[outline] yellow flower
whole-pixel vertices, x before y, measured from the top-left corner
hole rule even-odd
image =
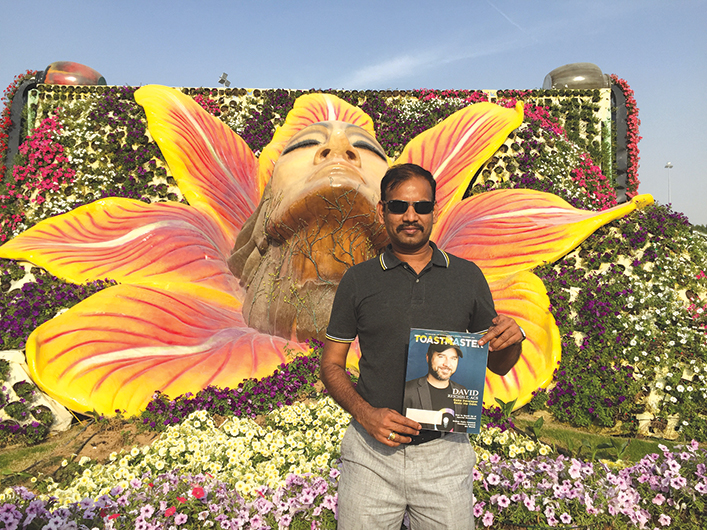
[[[25,259],[75,283],[110,278],[120,283],[94,295],[36,329],[27,341],[27,356],[32,378],[42,389],[73,410],[114,414],[116,408],[135,415],[150,401],[156,389],[173,396],[199,391],[208,385],[234,387],[241,379],[267,375],[283,361],[286,339],[249,329],[241,310],[245,294],[227,264],[236,240],[258,206],[276,162],[288,141],[306,126],[323,121],[341,121],[358,126],[373,136],[373,122],[365,113],[331,95],[313,94],[302,96],[257,160],[242,139],[180,91],[150,85],[136,91],[136,100],[145,107],[150,129],[189,205],[168,202],[148,204],[123,198],[107,198],[44,221],[0,247],[0,258]],[[488,374],[485,403],[516,400],[516,407],[528,402],[534,390],[549,383],[560,356],[560,340],[543,283],[530,270],[567,253],[600,226],[652,200],[642,195],[628,204],[598,213],[576,210],[556,196],[528,190],[500,190],[461,200],[478,167],[497,150],[510,132],[523,122],[522,104],[510,110],[489,103],[468,106],[409,142],[396,162],[416,162],[431,171],[436,178],[440,217],[431,236],[442,249],[477,262],[488,279],[498,312],[515,318],[528,334],[519,363],[504,377]],[[309,346],[297,345],[296,351],[307,351]]]

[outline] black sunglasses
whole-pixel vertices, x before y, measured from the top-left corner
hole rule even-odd
[[[387,205],[387,207],[389,212],[395,214],[401,214],[406,213],[411,203],[413,206],[416,213],[422,215],[432,213],[434,206],[434,201],[417,201],[412,203],[400,200],[389,200],[382,202]]]

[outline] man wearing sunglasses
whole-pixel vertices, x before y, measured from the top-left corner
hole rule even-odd
[[[466,434],[420,431],[420,424],[402,415],[408,341],[411,328],[478,332],[489,329],[481,343],[489,343],[488,369],[504,376],[519,359],[524,334],[513,319],[496,313],[488,285],[479,268],[473,263],[448,254],[429,240],[438,212],[435,198],[436,182],[428,171],[414,164],[404,164],[389,168],[381,182],[381,199],[377,206],[377,218],[386,228],[390,244],[378,257],[351,267],[342,278],[334,300],[321,362],[321,376],[330,394],[353,418],[341,445],[342,469],[338,491],[338,529],[345,530],[361,528],[399,529],[405,512],[409,514],[413,530],[428,529],[473,529],[472,476],[475,456]],[[346,359],[350,345],[357,336],[360,344],[359,379],[355,389],[346,372]]]

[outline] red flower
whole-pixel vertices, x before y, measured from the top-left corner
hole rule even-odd
[[[182,497],[177,497],[177,499],[180,503],[184,503],[188,500],[186,498]]]
[[[167,517],[169,517],[173,515],[176,511],[176,507],[175,506],[171,506],[166,510],[164,515]]]
[[[112,514],[108,517],[109,520],[113,520],[119,517],[120,514],[116,513]]]
[[[192,494],[195,498],[200,499],[204,497],[205,495],[203,488],[199,487],[194,487],[192,491]]]

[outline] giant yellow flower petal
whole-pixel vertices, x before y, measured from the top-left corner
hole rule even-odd
[[[481,268],[488,279],[497,278],[555,261],[576,247],[598,228],[654,201],[650,195],[638,195],[629,202],[600,212],[575,209],[558,196],[538,191],[519,190],[499,190],[474,196],[452,207],[446,215],[442,216],[434,228],[432,237],[440,247],[456,255],[473,261]]]
[[[497,406],[494,398],[499,398],[506,403],[517,399],[515,407],[519,408],[531,400],[533,391],[550,383],[561,356],[561,343],[559,330],[549,309],[550,303],[544,284],[537,276],[529,272],[521,272],[489,283],[497,312],[511,317],[526,331],[527,339],[523,342],[521,358],[511,371],[502,377],[487,370],[484,403],[486,407]]]
[[[409,142],[395,164],[406,163],[415,163],[431,172],[434,176],[437,183],[436,199],[440,206],[440,215],[444,216],[447,211],[460,201],[479,167],[501,146],[511,132],[521,124],[523,119],[523,107],[521,102],[513,109],[508,109],[492,103],[478,103],[461,109],[434,127],[422,133]]]
[[[65,214],[44,220],[0,247],[0,257],[29,261],[64,279],[77,283],[109,278],[121,282],[191,282],[235,293],[239,288],[225,261],[232,245],[215,221],[193,208],[179,203],[161,203],[147,204],[126,198],[107,198],[85,205]]]
[[[159,146],[172,173],[189,204],[212,216],[215,221],[221,224],[231,242],[235,241],[236,234],[257,206],[261,193],[256,184],[258,162],[245,142],[222,122],[208,113],[190,97],[175,89],[156,85],[148,85],[135,91],[135,100],[144,107],[147,116],[149,131]]]
[[[133,415],[143,409],[157,390],[174,397],[188,392],[195,393],[209,385],[232,388],[245,378],[267,376],[286,359],[283,353],[287,340],[277,337],[265,335],[247,327],[243,321],[238,300],[223,292],[191,284],[173,283],[165,285],[120,285],[101,291],[35,330],[27,342],[27,358],[32,378],[43,390],[72,410],[112,415],[117,409]]]

